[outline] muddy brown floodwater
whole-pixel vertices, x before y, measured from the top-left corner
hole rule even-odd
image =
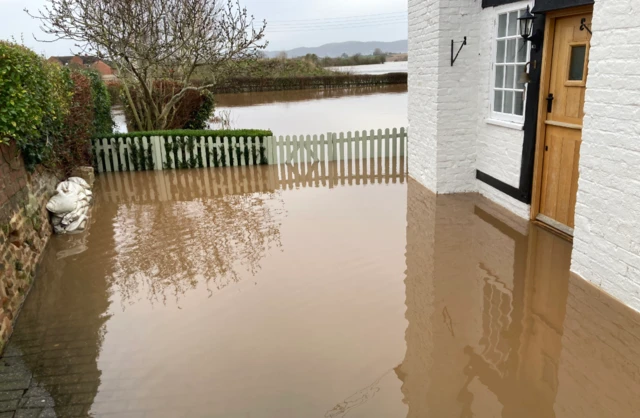
[[[222,417],[228,418],[457,417],[634,417],[640,409],[640,320],[637,315],[569,273],[571,244],[505,213],[477,195],[436,196],[405,176],[403,167],[380,174],[356,175],[334,163],[327,166],[261,166],[99,175],[96,185],[92,222],[85,235],[54,237],[0,364],[0,408],[7,416]]]
[[[257,92],[233,94],[219,94],[215,97],[217,114],[229,112],[233,128],[271,129],[275,135],[306,135],[376,129],[399,128],[408,126],[407,108],[407,84],[340,89],[317,89]],[[211,128],[220,128],[214,124]]]

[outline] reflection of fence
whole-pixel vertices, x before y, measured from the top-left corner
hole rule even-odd
[[[331,161],[236,167],[225,167],[217,169],[154,171],[139,173],[105,173],[101,178],[100,187],[95,190],[98,200],[121,203],[128,201],[144,202],[153,201],[183,201],[206,197],[214,197],[232,194],[271,192],[280,189],[293,189],[303,187],[325,187],[332,188],[345,185],[405,183],[406,167],[404,159],[381,158],[350,161]]]
[[[381,158],[404,159],[406,154],[407,136],[405,129],[401,129],[340,133],[329,133],[325,135],[252,138],[218,137],[165,137],[157,136],[100,138],[92,140],[94,163],[99,172],[122,171],[139,171],[181,168],[196,168],[238,166],[327,161],[360,161],[372,158]]]

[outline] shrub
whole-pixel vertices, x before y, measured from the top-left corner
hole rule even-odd
[[[71,70],[55,63],[46,61],[29,49],[14,43],[0,41],[0,146],[9,140],[15,140],[21,152],[26,168],[32,171],[37,164],[44,164],[52,168],[62,168],[67,172],[77,165],[87,164],[91,162],[89,139],[99,130],[112,131],[109,100],[104,84],[99,76],[94,76],[84,70]]]
[[[107,90],[110,97],[110,101],[112,105],[122,105],[123,101],[121,96],[122,92],[122,85],[117,81],[110,81],[106,83]]]
[[[95,124],[95,118],[94,101],[92,96],[91,81],[90,77],[83,72],[79,71],[72,71],[71,76],[73,84],[73,93],[69,110],[61,134],[60,140],[56,142],[55,151],[59,163],[66,174],[70,173],[74,167],[86,165],[91,165],[91,150],[89,138],[94,134]]]
[[[206,127],[206,123],[213,112],[214,108],[213,97],[210,92],[189,90],[177,104],[174,111],[170,115],[166,125],[166,129],[201,129]],[[174,95],[182,89],[182,83],[171,80],[164,79],[155,81],[152,88],[153,100],[159,109],[164,107]],[[140,130],[141,128],[136,121],[132,110],[127,100],[124,100],[125,114],[129,130]],[[130,87],[131,98],[134,103],[139,103],[140,93],[137,89]]]
[[[111,99],[106,85],[98,72],[91,70],[84,73],[89,77],[94,110],[94,116],[93,131],[95,134],[106,133],[112,133],[115,125],[111,113]]]
[[[187,121],[183,127],[184,129],[197,130],[201,130],[205,129],[210,118],[214,111],[215,105],[214,97],[212,93],[206,90],[201,93],[202,101],[198,107],[193,108],[191,113]]]

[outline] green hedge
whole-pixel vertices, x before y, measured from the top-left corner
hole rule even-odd
[[[244,129],[239,130],[178,130],[156,131],[148,131],[125,133],[116,133],[112,135],[100,135],[95,137],[96,139],[109,138],[123,138],[146,137],[154,136],[167,137],[178,137],[176,136],[185,137],[201,136],[222,137],[262,137],[273,136],[272,131],[268,130]]]
[[[89,163],[76,158],[70,159],[66,157],[79,155],[78,141],[85,142],[100,130],[110,131],[109,124],[112,124],[106,87],[99,76],[89,74],[84,70],[73,70],[45,60],[40,56],[26,47],[8,41],[0,41],[0,147],[9,140],[15,141],[21,151],[26,167],[31,170],[41,163],[68,171],[74,168],[69,165]]]

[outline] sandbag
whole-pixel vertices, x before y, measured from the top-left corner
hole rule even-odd
[[[83,231],[86,227],[90,203],[92,198],[92,193],[88,184],[84,179],[77,177],[72,177],[60,183],[56,186],[57,194],[51,197],[46,207],[53,214],[51,222],[55,233],[60,234],[79,232]]]
[[[80,185],[83,189],[88,190],[90,190],[90,186],[89,185],[83,178],[77,177],[71,177],[66,180],[69,182],[71,182]]]
[[[46,206],[47,210],[55,214],[62,214],[70,212],[76,209],[78,200],[76,194],[72,193],[61,193],[59,191],[57,195],[52,196]]]
[[[62,193],[67,194],[72,193],[76,195],[82,192],[84,192],[85,188],[80,185],[74,182],[66,181],[62,181],[64,182],[59,183],[56,189],[58,193]]]

